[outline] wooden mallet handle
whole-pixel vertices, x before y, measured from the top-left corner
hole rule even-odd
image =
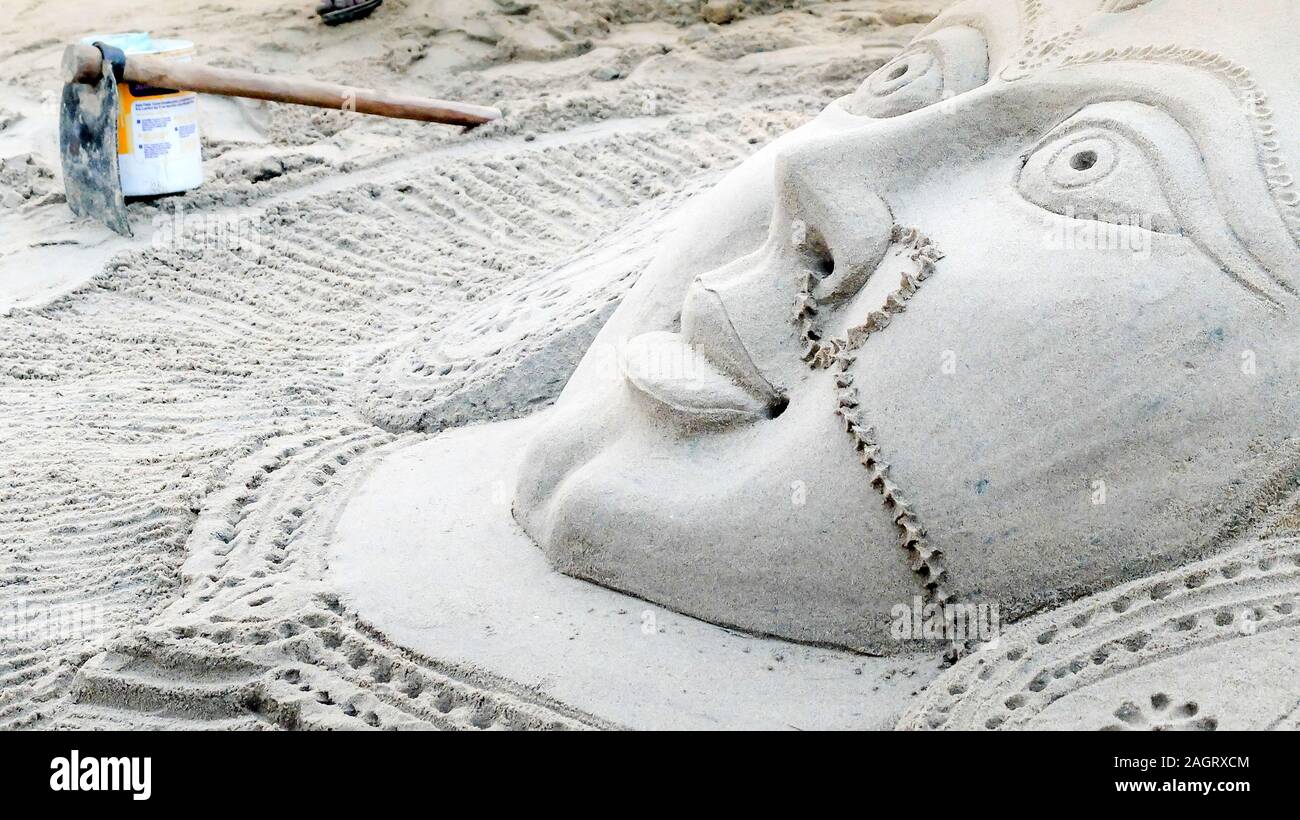
[[[350,110],[367,114],[472,127],[501,118],[501,112],[495,108],[377,91],[324,82],[276,77],[245,71],[214,68],[145,56],[128,56],[123,72],[124,80],[156,87],[258,99],[333,109]],[[101,76],[103,59],[99,50],[93,46],[73,43],[65,49],[62,66],[64,83],[95,83]]]

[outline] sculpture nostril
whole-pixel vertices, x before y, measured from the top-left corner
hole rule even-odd
[[[780,395],[768,405],[768,418],[773,419],[777,418],[785,412],[789,404],[788,396]]]
[[[826,279],[833,275],[835,268],[835,261],[834,256],[820,231],[807,227],[801,249],[805,257],[805,263],[817,279]]]
[[[823,279],[829,278],[834,273],[835,265],[833,256],[828,253],[819,256],[814,260],[813,269],[818,278]]]

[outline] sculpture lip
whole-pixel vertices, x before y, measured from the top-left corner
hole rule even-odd
[[[686,341],[682,334],[654,330],[631,339],[624,348],[620,363],[625,380],[635,390],[674,412],[720,423],[748,421],[774,417],[785,409],[786,401],[780,394],[757,395]]]
[[[681,317],[681,331],[684,341],[734,380],[737,384],[768,404],[780,401],[784,395],[763,374],[756,364],[729,316],[720,293],[697,278],[686,297]]]

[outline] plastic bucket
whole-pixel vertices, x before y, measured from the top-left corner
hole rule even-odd
[[[202,160],[199,133],[197,93],[153,88],[136,83],[124,83],[119,86],[118,157],[122,189],[125,196],[147,196],[180,192],[198,187],[203,181]],[[82,41],[92,45],[96,40],[120,48],[127,56],[142,55],[189,62],[194,52],[193,43],[182,40],[155,40],[145,31],[110,35],[94,35]]]

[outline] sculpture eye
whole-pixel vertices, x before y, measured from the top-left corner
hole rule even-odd
[[[1248,147],[1240,154],[1242,165],[1210,168],[1206,150],[1180,121],[1161,109],[1136,101],[1117,100],[1087,105],[1053,129],[1022,157],[1016,183],[1019,194],[1031,204],[1067,218],[1122,226],[1079,236],[1115,238],[1121,248],[1131,248],[1139,230],[1185,237],[1228,276],[1255,295],[1275,304],[1294,295],[1260,259],[1279,239],[1289,251],[1293,244],[1281,223],[1256,217],[1255,202],[1269,193],[1241,168],[1253,167],[1254,153],[1248,134],[1242,137]],[[1065,224],[1049,219],[1053,240]],[[1279,270],[1294,267],[1278,260]]]
[[[987,82],[988,72],[987,44],[984,37],[978,30],[963,26],[951,26],[914,41],[906,50],[868,77],[855,93],[841,101],[841,105],[852,114],[880,118],[897,116],[917,110],[981,86]]]
[[[1017,183],[1021,195],[1029,201],[1054,213],[1073,218],[1133,226],[1164,233],[1178,233],[1178,225],[1162,186],[1158,161],[1150,155],[1155,146],[1144,146],[1128,136],[1100,125],[1085,124],[1049,138],[1027,158]]]

